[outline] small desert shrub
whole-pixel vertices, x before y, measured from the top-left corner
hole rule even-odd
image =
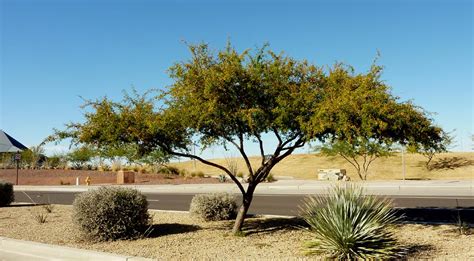
[[[150,224],[150,218],[148,212],[148,204],[145,196],[138,191],[133,189],[113,187],[103,187],[96,190],[87,191],[77,196],[73,204],[73,220],[85,234],[87,236],[100,240],[110,240],[136,238],[142,234]]]
[[[14,197],[13,186],[12,184],[4,181],[0,181],[0,207],[2,207],[6,206],[10,204],[14,201]]]
[[[204,178],[205,176],[204,172],[200,171],[197,171],[195,175],[200,178]]]
[[[269,173],[266,178],[266,180],[265,178],[266,182],[275,182],[276,180],[276,179],[273,175],[272,173]]]
[[[115,172],[123,169],[123,168],[122,164],[120,160],[113,160],[111,164],[111,171]]]
[[[38,212],[32,213],[32,215],[34,219],[38,224],[42,224],[46,223],[48,215],[47,213],[43,213],[39,211]]]
[[[227,181],[227,176],[224,174],[222,174],[218,176],[218,178],[219,182],[224,183]]]
[[[101,163],[103,164],[99,164],[98,169],[98,171],[110,171],[111,169],[109,165],[105,164]]]
[[[47,213],[52,213],[55,207],[54,205],[47,203],[49,204],[42,205],[42,207],[46,212]]]
[[[164,174],[179,175],[181,174],[180,170],[176,167],[172,166],[165,166],[161,167],[158,171],[160,173]]]
[[[187,177],[188,175],[188,171],[185,169],[180,169],[179,172],[179,176],[183,177]]]
[[[238,172],[236,175],[236,177],[243,178],[244,177],[244,173],[242,172]]]
[[[203,194],[195,195],[192,200],[190,206],[190,213],[201,218],[206,221],[227,220],[235,218],[237,211],[237,205],[235,201],[235,197],[233,195],[226,193],[213,193],[209,194]]]
[[[302,208],[303,216],[306,221],[311,227],[314,238],[306,243],[307,251],[310,254],[326,254],[335,259],[349,260],[368,259],[382,259],[394,257],[400,254],[401,249],[396,247],[396,241],[392,233],[388,230],[389,226],[398,220],[393,209],[392,210],[390,201],[372,196],[365,196],[363,189],[354,185],[349,185],[348,187],[336,186],[332,188],[327,196],[313,196],[306,199]]]

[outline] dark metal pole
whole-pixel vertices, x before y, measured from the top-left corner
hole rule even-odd
[[[16,160],[16,164],[17,162],[16,167],[16,185],[18,185],[19,170],[19,160]]]

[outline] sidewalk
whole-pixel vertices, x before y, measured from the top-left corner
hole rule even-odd
[[[4,261],[8,261],[59,260],[86,260],[117,261],[141,261],[152,260],[144,258],[129,256],[123,256],[109,253],[86,250],[54,245],[52,245],[34,242],[0,237],[0,260]]]
[[[376,195],[427,196],[461,196],[470,197],[474,196],[473,187],[473,180],[465,180],[461,181],[451,180],[408,181],[397,181],[378,181],[354,182],[365,187],[368,193]],[[255,192],[257,194],[308,194],[325,193],[335,182],[311,180],[279,180],[272,183],[263,183],[259,184]],[[238,187],[233,183],[226,183],[224,184],[192,184],[170,185],[120,185],[123,187],[128,187],[137,189],[145,193],[176,193],[191,194],[200,193],[219,192],[240,193]],[[15,186],[15,191],[40,191],[77,192],[81,192],[100,187],[100,185],[94,185],[90,186]],[[343,181],[338,184],[345,184]],[[244,184],[245,188],[248,185]]]

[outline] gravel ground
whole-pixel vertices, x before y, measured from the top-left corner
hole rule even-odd
[[[42,207],[9,207],[0,209],[0,236],[40,242],[115,253],[148,257],[164,260],[217,259],[274,259],[283,260],[320,259],[317,257],[304,255],[303,242],[311,238],[311,234],[299,220],[283,218],[253,218],[247,219],[245,229],[247,236],[243,237],[236,237],[228,234],[233,223],[229,221],[211,222],[207,223],[197,220],[186,213],[160,212],[152,212],[154,216],[154,231],[148,238],[128,241],[104,242],[90,242],[82,239],[71,223],[71,206],[65,206],[55,205],[52,213],[48,214],[46,223],[40,224],[34,220],[37,213],[46,213]],[[396,227],[395,232],[401,244],[409,249],[409,257],[415,259],[450,259],[463,260],[474,259],[473,235],[460,235],[455,231],[456,227],[451,225],[434,225],[404,224]]]

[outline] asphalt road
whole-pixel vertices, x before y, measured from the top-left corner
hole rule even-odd
[[[299,207],[306,195],[265,195],[259,194],[254,196],[251,208],[248,213],[253,214],[280,215],[298,215],[299,211]],[[474,197],[430,197],[408,196],[389,196],[393,201],[395,207],[403,208],[416,209],[437,208],[452,209],[460,207],[463,208],[474,208]],[[194,194],[147,193],[146,193],[142,193],[147,197],[150,209],[187,211],[192,198]],[[33,191],[15,191],[15,202],[27,202],[71,205],[77,192],[55,192]]]

